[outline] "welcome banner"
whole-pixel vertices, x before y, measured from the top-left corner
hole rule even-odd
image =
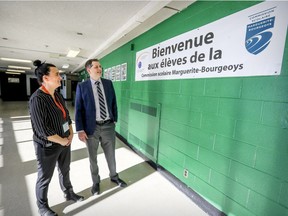
[[[147,48],[136,53],[136,64],[135,81],[152,80],[182,79],[201,78],[224,77],[259,76],[280,75],[287,30],[288,17],[287,15],[288,7],[288,2],[274,2],[270,1],[261,3],[201,27],[185,33]]]

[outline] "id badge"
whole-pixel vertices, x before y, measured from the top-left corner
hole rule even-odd
[[[65,134],[69,129],[68,121],[67,123],[66,121],[63,125],[63,130]]]

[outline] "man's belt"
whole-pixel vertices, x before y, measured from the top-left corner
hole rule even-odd
[[[97,126],[98,125],[102,125],[110,123],[112,123],[112,120],[108,119],[110,120],[104,120],[96,121]]]

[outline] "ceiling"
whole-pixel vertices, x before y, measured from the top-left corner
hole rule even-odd
[[[166,19],[184,9],[195,1],[137,1],[133,0],[127,1],[25,1],[0,1],[0,58],[9,58],[30,60],[33,61],[37,59],[54,64],[65,73],[76,73],[82,70],[87,59],[92,58],[100,58],[126,43]],[[0,72],[5,72],[8,66],[20,66],[31,67],[31,69],[25,69],[25,74],[34,73],[34,68],[33,63],[21,63],[5,61],[0,59]],[[71,58],[66,56],[69,49],[79,49],[80,52],[77,57]],[[62,69],[63,64],[69,64],[69,68]]]

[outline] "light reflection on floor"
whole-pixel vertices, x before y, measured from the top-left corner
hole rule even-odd
[[[71,148],[72,153],[70,177],[75,191],[85,197],[84,201],[79,203],[67,202],[64,198],[59,186],[57,170],[55,170],[53,178],[50,184],[48,195],[50,207],[60,215],[67,215],[88,216],[92,215],[111,216],[116,214],[120,216],[141,216],[147,215],[151,216],[162,215],[201,216],[206,214],[164,177],[118,139],[117,138],[116,149],[117,170],[121,178],[125,180],[129,186],[125,188],[119,188],[109,181],[109,173],[106,161],[100,146],[98,160],[101,178],[101,185],[100,195],[96,196],[92,196],[90,191],[92,183],[90,173],[86,146],[78,138],[75,133]],[[0,102],[0,195],[0,216],[34,216],[38,215],[35,196],[35,183],[37,176],[37,166],[32,138],[32,132],[30,120],[25,109],[27,102],[18,102],[14,104],[11,102]],[[75,125],[73,127],[75,131]]]

